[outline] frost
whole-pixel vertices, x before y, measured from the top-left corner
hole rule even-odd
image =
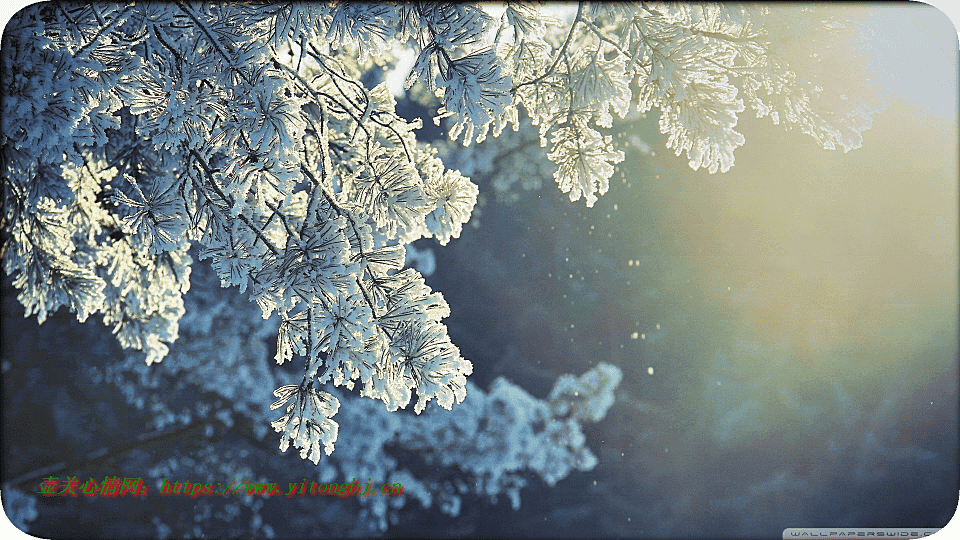
[[[675,103],[663,107],[660,122],[660,131],[668,136],[667,147],[675,150],[677,156],[686,151],[691,169],[707,168],[711,173],[728,171],[734,164],[734,150],[745,142],[744,137],[733,129],[737,122],[737,114],[744,110],[743,101],[736,99],[737,89],[726,81],[725,77],[710,78],[703,74],[694,74],[684,84],[684,92],[674,96]]]
[[[427,188],[431,194],[438,202],[436,209],[426,216],[426,224],[429,234],[424,236],[435,236],[440,245],[446,245],[453,238],[458,238],[462,230],[462,226],[469,221],[473,209],[475,205],[479,191],[476,185],[457,171],[447,170],[436,182],[427,184]]]
[[[331,419],[338,411],[340,404],[339,400],[331,394],[313,389],[310,385],[305,388],[294,385],[284,385],[273,392],[279,399],[271,405],[271,409],[281,408],[288,401],[294,398],[289,404],[284,415],[270,424],[274,430],[281,433],[280,451],[285,452],[291,443],[300,450],[300,458],[305,459],[310,458],[316,465],[322,456],[320,452],[321,444],[325,454],[330,455],[333,451],[339,427],[337,423]]]
[[[568,193],[571,201],[579,200],[583,196],[588,207],[592,207],[596,200],[609,189],[609,179],[615,170],[613,164],[621,162],[625,157],[622,151],[613,149],[611,136],[604,137],[597,131],[588,127],[581,121],[576,126],[559,128],[552,137],[553,149],[547,157],[559,165],[554,177],[564,193]]]
[[[612,127],[611,107],[623,119],[629,111],[631,94],[625,67],[625,58],[620,54],[611,61],[606,61],[602,58],[600,49],[591,53],[580,52],[570,61],[573,67],[570,75],[571,95],[571,109],[579,111],[597,108],[593,111],[598,126],[608,128]]]
[[[450,130],[450,139],[457,139],[463,132],[463,141],[466,146],[476,137],[476,142],[483,142],[490,126],[495,119],[504,115],[511,101],[509,94],[511,80],[501,72],[499,59],[493,50],[475,53],[455,60],[444,57],[445,61],[440,63],[441,79],[438,85],[441,91],[444,105],[438,112],[438,119],[448,116],[456,117],[456,121]]]

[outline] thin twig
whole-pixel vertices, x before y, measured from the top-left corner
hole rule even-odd
[[[543,74],[536,78],[519,84],[510,89],[512,93],[521,87],[528,85],[537,84],[553,73],[561,58],[565,56],[568,47],[572,40],[577,24],[582,21],[583,2],[578,3],[577,13],[566,38],[557,56],[551,66]]]
[[[103,26],[91,40],[80,48],[74,56],[78,56],[84,52],[88,48],[99,40],[99,38],[115,24],[122,19],[125,14],[131,9],[133,8],[134,4],[129,4],[126,8],[110,21],[107,25]]]
[[[24,473],[5,483],[5,486],[21,486],[25,487],[31,482],[37,482],[46,477],[61,473],[74,473],[87,470],[112,458],[119,457],[133,450],[167,442],[186,438],[193,435],[208,425],[216,425],[221,428],[225,426],[218,420],[212,420],[193,423],[168,432],[152,433],[144,433],[139,435],[132,441],[125,442],[112,447],[104,447],[90,452],[79,458],[71,460],[65,460]],[[195,440],[194,436],[187,440]]]
[[[233,59],[220,46],[209,30],[183,2],[178,0],[176,4],[201,30],[211,44],[224,59],[228,67],[239,75],[248,85],[253,86],[253,82],[238,68],[233,65]]]
[[[615,48],[619,53],[623,55],[628,56],[627,50],[625,51],[615,42],[602,33],[600,29],[591,21],[583,21],[586,25],[600,40],[609,44]]]
[[[217,184],[208,165],[202,157],[194,149],[190,149],[190,153],[197,159],[198,164],[210,181],[211,186],[222,200],[232,206],[235,204],[231,196],[225,194]],[[244,214],[240,213],[238,217],[243,223],[247,225],[268,248],[275,255],[280,255],[280,250],[272,244],[269,239],[265,237],[263,233],[259,228],[254,226]]]

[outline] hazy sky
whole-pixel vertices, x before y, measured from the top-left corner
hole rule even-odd
[[[957,66],[957,33],[949,18],[941,11],[919,3],[910,4],[897,2],[890,5],[880,5],[875,22],[879,39],[875,43],[878,60],[889,73],[892,83],[889,90],[907,97],[926,108],[942,109],[944,103],[957,103],[956,74],[948,73],[943,66]]]

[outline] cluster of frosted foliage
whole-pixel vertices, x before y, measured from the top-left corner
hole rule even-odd
[[[691,168],[726,172],[734,163],[734,151],[746,141],[736,129],[739,116],[749,107],[759,116],[812,135],[824,148],[849,150],[862,145],[861,132],[870,127],[871,115],[885,106],[874,74],[866,69],[866,26],[849,18],[842,8],[823,6],[769,6],[748,4],[620,3],[580,3],[558,10],[521,2],[507,2],[505,6],[487,9],[493,15],[499,15],[487,39],[503,64],[495,84],[488,84],[490,93],[502,92],[501,78],[509,78],[512,100],[499,121],[488,124],[499,141],[489,142],[486,129],[479,129],[476,141],[485,143],[477,152],[442,151],[449,164],[479,178],[489,177],[496,191],[510,200],[509,186],[524,179],[530,190],[547,171],[531,170],[535,163],[545,166],[571,200],[584,199],[589,207],[607,190],[616,164],[624,160],[624,144],[606,134],[637,113],[660,109],[659,127],[675,155],[685,154]],[[434,58],[436,50],[419,42],[417,65],[407,82],[423,81],[438,97],[444,98],[442,61]],[[532,161],[530,151],[520,152],[533,136],[546,151]],[[501,131],[507,124],[522,134],[509,144]],[[434,81],[424,75],[431,61],[440,75]],[[459,124],[450,133],[455,140],[462,131]],[[501,103],[492,98],[482,103]],[[554,16],[567,13],[567,20]]]
[[[303,361],[303,377],[275,388],[281,449],[291,445],[315,463],[336,446],[340,405],[330,387],[342,387],[395,412],[412,402],[418,414],[432,401],[448,410],[465,399],[472,365],[450,340],[444,321],[451,309],[414,268],[404,268],[406,245],[425,237],[445,244],[460,235],[479,197],[477,185],[461,172],[444,164],[436,149],[416,137],[422,120],[402,118],[387,83],[372,85],[398,48],[410,47],[417,56],[405,86],[440,100],[437,121],[446,118],[450,137],[468,144],[531,123],[561,191],[592,206],[625,155],[609,132],[617,119],[657,107],[668,147],[687,156],[692,167],[726,171],[744,138],[733,128],[748,105],[760,115],[806,131],[828,148],[856,148],[876,106],[865,74],[847,65],[838,79],[832,66],[851,49],[830,47],[861,35],[827,8],[692,4],[578,4],[569,20],[554,19],[537,5],[510,2],[500,7],[461,3],[394,4],[334,3],[36,3],[15,14],[2,34],[2,269],[12,277],[27,314],[41,319],[64,305],[82,321],[98,314],[125,348],[143,351],[147,365],[162,361],[178,336],[194,258],[210,263],[223,287],[236,287],[277,323],[277,362]]]
[[[83,320],[98,312],[124,347],[145,351],[147,364],[162,360],[178,335],[184,294],[190,286],[191,246],[216,269],[222,286],[236,286],[259,306],[263,317],[278,317],[278,363],[301,357],[306,365],[300,382],[279,386],[276,405],[284,414],[271,425],[281,433],[281,448],[292,444],[314,462],[335,448],[337,399],[322,389],[325,383],[354,389],[393,410],[406,406],[415,394],[418,413],[431,399],[448,409],[465,398],[465,382],[473,367],[450,341],[443,320],[450,312],[441,295],[430,290],[416,270],[402,270],[405,245],[421,237],[436,237],[442,244],[459,235],[476,201],[477,185],[448,168],[413,133],[420,123],[400,118],[385,84],[366,89],[356,54],[343,54],[344,48],[368,43],[382,25],[391,29],[386,42],[405,41],[425,24],[447,24],[449,46],[470,38],[459,23],[481,12],[470,5],[431,9],[410,20],[407,8],[324,4],[277,7],[176,2],[167,4],[81,5],[36,4],[13,17],[4,36],[4,119],[1,142],[4,154],[4,270],[14,277],[27,313],[41,318],[65,304]]]
[[[556,382],[548,398],[554,416],[559,417],[569,416],[578,420],[594,422],[600,421],[614,401],[614,395],[612,391],[616,388],[622,378],[622,374],[618,368],[610,364],[600,363],[594,368],[580,377],[576,377],[570,374],[562,375]]]
[[[516,510],[520,507],[520,496],[530,474],[535,474],[552,486],[573,472],[592,470],[598,461],[587,446],[581,427],[584,423],[601,421],[614,400],[614,393],[621,380],[622,372],[613,365],[601,363],[579,377],[565,375],[559,379],[547,400],[538,400],[517,386],[501,378],[495,380],[487,392],[468,383],[468,397],[454,410],[447,412],[433,408],[418,416],[390,414],[370,401],[341,395],[342,403],[351,405],[342,413],[344,426],[338,438],[343,447],[333,456],[341,474],[360,479],[384,479],[403,485],[404,493],[398,497],[371,497],[359,499],[362,509],[357,522],[357,532],[362,535],[385,530],[409,501],[416,500],[425,508],[435,506],[450,516],[458,516],[464,495],[471,494],[484,497],[496,502],[498,496],[508,496]],[[395,457],[399,454],[415,456],[420,467],[415,467]],[[437,467],[458,473],[432,473]],[[333,481],[328,476],[319,481]]]
[[[378,497],[360,498],[362,509],[357,525],[359,535],[386,530],[400,508],[415,499],[425,508],[435,506],[450,516],[458,516],[464,495],[470,494],[484,497],[496,503],[498,496],[507,496],[515,509],[519,509],[521,489],[527,484],[527,475],[535,474],[552,486],[572,472],[591,470],[598,462],[587,446],[581,424],[602,420],[614,400],[614,393],[621,380],[622,372],[613,365],[601,363],[578,378],[568,374],[560,378],[547,400],[538,400],[517,386],[501,378],[495,380],[487,392],[468,383],[467,399],[451,412],[442,412],[434,408],[421,415],[391,415],[366,400],[343,397],[343,402],[352,405],[341,414],[356,418],[345,418],[339,441],[344,445],[334,457],[342,473],[359,478],[387,478],[403,485],[404,493],[398,497]],[[407,466],[395,457],[398,452],[414,456],[421,467]],[[429,474],[438,467],[458,470],[456,474]]]
[[[625,118],[633,110],[644,112],[659,107],[661,132],[667,136],[667,147],[687,157],[692,168],[726,172],[734,163],[734,151],[745,139],[735,128],[739,115],[749,106],[760,116],[770,116],[774,122],[799,127],[827,148],[853,149],[861,145],[860,132],[869,127],[871,114],[884,107],[864,63],[837,63],[859,51],[855,47],[862,35],[860,26],[838,15],[839,10],[818,6],[644,2],[640,3],[578,3],[572,22],[559,25],[560,33],[551,32],[531,6],[509,3],[502,18],[498,50],[508,64],[507,72],[513,79],[515,100],[538,127],[542,146],[550,148],[549,158],[558,164],[554,177],[572,201],[583,197],[589,207],[606,191],[615,165],[624,155],[602,131],[612,126],[613,117]]]
[[[470,481],[459,485],[448,482],[432,483],[429,492],[442,501],[441,508],[455,516],[464,490],[496,500],[498,495],[507,494],[516,510],[520,504],[519,492],[526,483],[523,471],[533,471],[551,486],[575,470],[591,470],[598,461],[586,446],[580,424],[601,420],[614,401],[614,393],[623,375],[617,366],[601,363],[581,376],[565,375],[559,379],[547,400],[538,400],[505,379],[497,378],[486,393],[472,387],[464,405],[450,413],[441,415],[435,411],[409,419],[412,425],[398,433],[399,444],[403,449],[413,450],[429,464],[455,466],[471,476]]]

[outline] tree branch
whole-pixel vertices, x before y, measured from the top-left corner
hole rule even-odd
[[[190,154],[196,158],[199,165],[209,180],[212,188],[216,191],[218,196],[225,202],[233,206],[234,202],[232,198],[224,193],[217,184],[208,165],[202,157],[194,149],[190,149]],[[240,213],[237,217],[258,236],[271,251],[275,255],[279,255],[281,251],[268,240],[259,228],[254,226],[244,214]]]

